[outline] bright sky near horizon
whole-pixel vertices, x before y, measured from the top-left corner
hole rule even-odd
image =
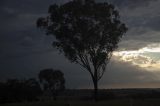
[[[141,48],[137,50],[131,50],[117,51],[113,53],[113,56],[117,57],[119,61],[127,62],[131,64],[139,67],[145,70],[152,71],[160,71],[160,44],[158,43],[152,43],[154,44],[150,44],[145,47]]]

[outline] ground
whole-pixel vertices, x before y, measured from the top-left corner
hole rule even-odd
[[[46,101],[27,103],[28,102],[24,103],[15,103],[5,104],[1,104],[0,106],[160,106],[160,99],[147,99],[135,100],[127,99],[123,99],[121,100],[114,100],[100,101],[96,102],[92,101],[55,101],[57,102],[53,101]]]

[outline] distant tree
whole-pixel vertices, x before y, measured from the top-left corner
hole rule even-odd
[[[51,91],[52,95],[55,101],[56,99],[56,98],[59,92],[65,89],[65,81],[63,73],[59,70],[47,69],[43,69],[45,70],[41,70],[39,74],[39,79],[40,81],[43,85],[44,90],[49,91]]]
[[[118,47],[118,43],[124,34],[127,30],[127,28],[124,23],[121,22],[119,14],[112,4],[108,4],[107,2],[101,3],[103,2],[96,2],[93,0],[73,0],[60,6],[56,4],[50,6],[48,11],[49,15],[45,18],[40,17],[37,21],[37,27],[45,30],[47,35],[53,35],[56,39],[57,40],[53,41],[53,46],[57,48],[60,52],[64,54],[66,58],[67,58],[72,62],[79,64],[87,70],[90,74],[94,85],[94,89],[95,99],[98,91],[98,82],[102,77],[106,69],[105,69],[112,55],[112,52]]]

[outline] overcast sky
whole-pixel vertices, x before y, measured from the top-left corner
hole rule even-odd
[[[47,68],[60,69],[63,71],[66,79],[66,84],[67,88],[91,88],[92,84],[90,76],[88,72],[82,70],[80,66],[70,63],[64,56],[59,54],[51,45],[53,37],[47,36],[43,32],[36,28],[36,21],[39,17],[47,15],[49,5],[56,3],[62,4],[70,0],[0,0],[0,66],[0,81],[9,78],[29,78],[36,77],[40,70]],[[112,54],[114,54],[111,60],[103,77],[100,81],[100,88],[121,88],[152,87],[160,87],[160,10],[160,0],[98,0],[101,2],[106,1],[110,3],[114,4],[120,13],[122,21],[126,24],[129,29],[119,44],[119,49]]]

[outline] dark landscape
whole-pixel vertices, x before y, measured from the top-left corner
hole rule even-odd
[[[160,10],[160,0],[0,0],[0,83],[0,106],[82,106],[160,106]]]
[[[34,105],[43,106],[71,106],[78,105],[78,106],[82,105],[86,106],[89,105],[100,106],[98,105],[107,106],[105,105],[114,106],[156,106],[160,105],[159,101],[160,99],[160,89],[152,89],[142,88],[140,89],[115,89],[99,90],[98,99],[98,101],[96,102],[94,101],[93,96],[93,90],[87,89],[79,89],[74,90],[69,89],[62,92],[58,95],[56,100],[54,100],[52,96],[46,93],[42,93],[36,95],[38,96],[30,96],[26,99],[27,98],[20,98],[21,100],[19,101],[17,97],[17,100],[11,101],[16,98],[9,97],[7,103],[4,102],[5,98],[1,95],[0,99],[1,101],[1,106],[36,106]],[[22,93],[22,95],[27,97],[29,95],[27,95],[24,93]],[[3,99],[3,103],[2,101]]]

